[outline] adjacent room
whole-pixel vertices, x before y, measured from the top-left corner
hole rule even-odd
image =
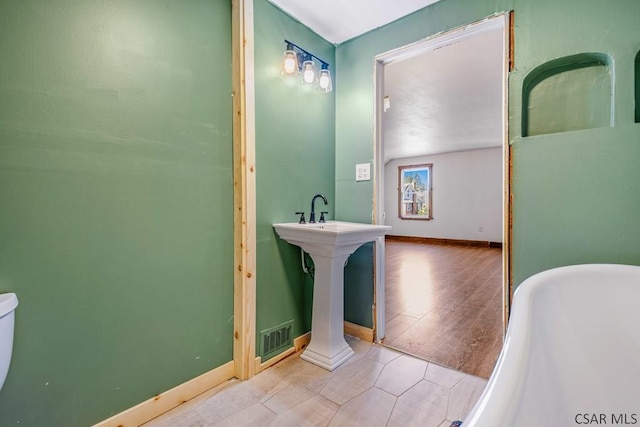
[[[506,124],[504,119],[506,51],[504,20],[494,19],[481,24],[451,31],[416,45],[410,45],[400,54],[394,52],[390,60],[385,59],[377,78],[383,85],[380,152],[384,165],[379,178],[383,183],[384,223],[393,227],[386,236],[385,263],[385,314],[384,345],[468,373],[488,378],[500,351],[504,329],[503,317],[504,288],[502,245],[504,229],[503,220],[509,213],[502,196],[508,185],[504,175]]]

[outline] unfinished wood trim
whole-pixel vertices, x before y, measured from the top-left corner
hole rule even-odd
[[[413,236],[386,235],[385,238],[392,241],[411,242],[433,244],[446,244],[477,247],[495,247],[500,248],[504,245],[500,242],[482,241],[455,239],[436,238]]]
[[[294,339],[294,347],[296,351],[297,352],[302,350],[306,348],[308,345],[310,341],[311,337],[311,332],[308,332]]]
[[[260,355],[255,358],[255,375],[283,360],[296,352],[295,347],[292,347],[287,350],[267,360],[266,362],[262,363]]]
[[[233,159],[234,181],[234,339],[233,353],[235,364],[235,376],[242,380],[250,378],[255,374],[255,359],[256,265],[256,220],[255,141],[255,110],[253,54],[253,0],[232,0],[233,92]]]
[[[503,179],[504,183],[503,198],[503,210],[504,214],[503,221],[503,289],[502,293],[503,297],[503,334],[506,335],[511,306],[513,285],[512,268],[512,238],[513,204],[512,184],[513,176],[513,165],[512,148],[509,142],[509,87],[508,83],[509,79],[509,74],[514,68],[514,11],[506,12],[507,28],[504,35],[507,55],[504,73],[503,90],[504,95],[503,106],[503,120],[504,124],[503,147]]]
[[[349,322],[344,321],[344,333],[351,336],[358,338],[363,341],[373,343],[374,335],[373,329],[369,328]]]
[[[94,425],[94,427],[130,427],[139,426],[186,402],[191,399],[213,388],[234,377],[234,362],[231,361],[221,366],[173,388]]]
[[[293,354],[302,350],[307,346],[310,341],[310,332],[309,332],[294,339],[293,346],[282,353],[275,356],[263,363],[260,356],[255,358],[255,375],[270,367]]]
[[[514,26],[515,26],[514,19],[514,12],[508,12],[508,23],[509,29],[508,38],[507,43],[508,41],[507,50],[508,48],[509,68],[509,72],[513,71],[515,67],[514,46],[514,31],[515,33]]]

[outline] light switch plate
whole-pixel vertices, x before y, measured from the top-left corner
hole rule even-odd
[[[356,181],[367,181],[371,180],[370,173],[370,163],[366,163],[364,164],[356,164]]]

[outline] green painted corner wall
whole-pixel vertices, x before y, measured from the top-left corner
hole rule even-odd
[[[606,262],[640,264],[640,246],[632,244],[640,240],[640,227],[635,219],[640,205],[638,170],[635,166],[640,143],[640,126],[634,123],[634,62],[640,48],[640,29],[634,19],[640,12],[640,2],[627,0],[613,4],[594,0],[544,0],[533,2],[521,0],[492,1],[443,0],[409,16],[340,45],[336,49],[337,75],[336,90],[336,216],[340,219],[369,222],[373,207],[372,184],[356,183],[352,177],[355,163],[373,162],[374,99],[373,84],[374,56],[438,33],[508,10],[515,11],[515,68],[509,76],[509,142],[513,148],[513,247],[512,270],[514,287],[536,272],[562,265],[591,262]],[[607,54],[612,58],[613,90],[613,126],[522,138],[521,124],[523,79],[537,66],[562,57],[592,52]],[[371,306],[373,302],[372,249],[364,248],[355,254],[363,259],[347,267],[345,287],[350,289],[345,300],[345,318],[366,327],[372,325]]]
[[[293,336],[298,336],[310,331],[313,281],[301,271],[300,249],[279,239],[272,228],[272,223],[297,221],[296,211],[305,211],[308,219],[312,196],[320,192],[327,196],[329,203],[327,207],[316,204],[316,210],[329,211],[329,218],[334,218],[336,203],[334,195],[335,159],[335,91],[327,94],[305,88],[297,81],[284,80],[280,75],[281,61],[287,39],[329,62],[331,71],[335,71],[334,46],[265,0],[254,0],[256,124],[256,179],[257,183],[256,218],[257,250],[256,293],[256,341],[261,331],[294,319]],[[260,346],[257,341],[257,355],[260,355]]]
[[[592,0],[587,1],[567,0],[556,2],[545,0],[534,5],[525,1],[518,2],[516,8],[515,60],[516,68],[510,77],[510,136],[514,165],[513,188],[513,278],[516,286],[528,277],[540,271],[563,265],[598,262],[640,264],[640,226],[637,221],[637,213],[640,206],[640,171],[635,166],[640,150],[640,126],[634,123],[634,59],[640,48],[640,30],[634,17],[640,15],[640,3],[630,0],[619,2],[614,5]],[[521,121],[523,80],[537,66],[556,59],[591,52],[606,54],[612,60],[609,68],[612,78],[612,126],[599,128],[595,117],[589,129],[527,137],[522,137]],[[571,19],[577,12],[580,19]]]
[[[54,2],[0,0],[0,283],[0,292],[16,292],[21,303],[17,307],[13,359],[7,380],[0,394],[0,425],[55,426],[88,426],[232,360],[233,330],[233,214],[231,67],[231,9],[229,1],[90,1],[71,0]]]

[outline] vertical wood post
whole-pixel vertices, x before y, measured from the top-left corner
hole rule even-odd
[[[250,378],[255,375],[255,365],[256,273],[256,252],[255,141],[255,126],[253,40],[253,0],[232,0],[233,98],[233,161],[234,183],[234,339],[233,353],[235,376],[242,380]]]

